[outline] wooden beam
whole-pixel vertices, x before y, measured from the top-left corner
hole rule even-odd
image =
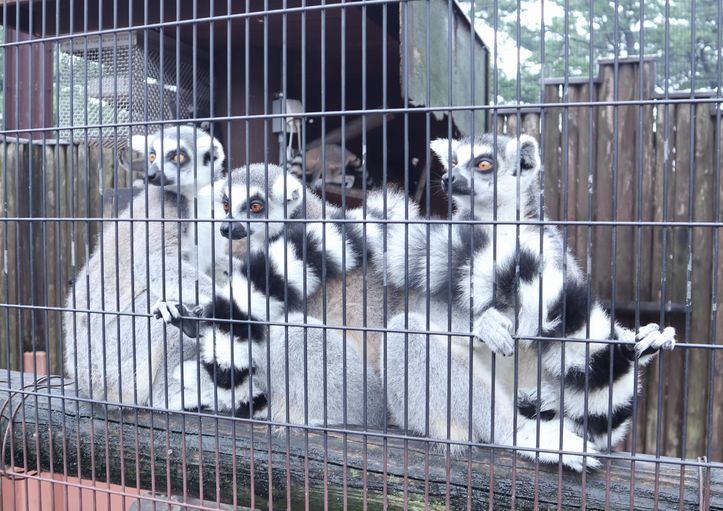
[[[344,135],[347,141],[351,140],[361,135],[365,131],[368,133],[384,124],[386,114],[386,123],[391,122],[395,117],[395,113],[370,113],[345,122],[344,127]],[[306,144],[306,151],[323,144],[336,144],[341,145],[342,137],[342,129],[339,127],[329,132],[323,137],[310,142]],[[366,123],[363,122],[366,118]]]
[[[167,494],[187,492],[187,496],[215,500],[231,502],[235,496],[239,505],[250,505],[253,490],[255,508],[265,508],[271,498],[277,507],[285,507],[289,497],[292,509],[307,502],[312,509],[327,502],[329,509],[361,509],[366,501],[370,509],[400,507],[405,503],[414,508],[488,508],[490,497],[498,509],[556,506],[560,495],[562,508],[579,508],[584,497],[586,509],[629,509],[673,508],[723,510],[723,465],[717,462],[706,467],[688,466],[683,471],[675,459],[639,456],[631,473],[631,462],[619,458],[605,462],[606,468],[583,476],[553,467],[536,465],[517,459],[507,450],[496,450],[492,461],[489,449],[473,449],[470,459],[447,459],[443,452],[426,451],[424,441],[350,433],[307,431],[297,428],[273,428],[237,419],[207,415],[112,411],[104,417],[98,413],[103,407],[73,400],[72,384],[65,388],[65,399],[60,399],[60,378],[53,379],[49,394],[47,382],[34,387],[29,374],[4,373],[0,401],[5,406],[0,424],[5,435],[3,460],[19,468],[89,478],[148,489]],[[21,376],[26,386],[24,396],[8,391],[21,389]],[[400,430],[390,429],[392,435],[400,435]]]

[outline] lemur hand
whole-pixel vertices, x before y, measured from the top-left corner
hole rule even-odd
[[[494,353],[504,356],[511,356],[514,352],[514,341],[512,337],[513,329],[513,322],[495,308],[489,308],[475,321],[474,330],[474,334],[477,339],[487,344]]]
[[[670,350],[674,348],[676,341],[675,337],[676,333],[674,327],[667,327],[661,331],[659,325],[654,323],[651,323],[640,328],[636,336],[636,343],[635,348],[637,352],[638,356],[649,355],[654,353],[661,349]]]
[[[184,305],[179,303],[175,303],[158,300],[151,309],[151,312],[157,320],[162,318],[167,324],[173,324],[179,320],[187,312]]]
[[[184,305],[180,303],[170,302],[159,300],[154,305],[151,310],[156,319],[162,319],[166,323],[174,326],[182,330],[184,334],[192,338],[198,337],[198,321],[187,318],[197,316]]]

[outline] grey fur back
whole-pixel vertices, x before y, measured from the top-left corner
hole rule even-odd
[[[65,307],[107,312],[76,313],[64,312],[63,319],[65,366],[68,376],[76,379],[80,392],[95,398],[128,404],[164,406],[168,392],[170,408],[180,408],[180,386],[166,377],[182,360],[193,356],[196,350],[193,340],[184,339],[183,347],[177,328],[166,329],[163,323],[142,316],[149,314],[150,306],[165,295],[168,299],[177,299],[196,300],[196,284],[200,293],[208,295],[211,291],[211,280],[200,274],[197,283],[195,269],[178,256],[178,225],[170,222],[163,227],[162,222],[117,222],[108,222],[104,225],[102,241],[75,279],[75,292],[70,289]],[[163,192],[160,188],[148,187],[148,213],[145,204],[145,193],[137,194],[128,208],[119,215],[119,219],[178,218],[175,196],[166,195],[163,212],[161,206]]]
[[[326,318],[326,325],[332,327],[383,328],[385,311],[382,298],[384,293],[383,280],[379,272],[375,272],[369,259],[366,271],[362,266],[349,272],[344,277],[326,280],[326,296],[323,288],[310,297],[307,303],[308,315],[320,319]],[[380,368],[378,364],[380,347],[384,338],[381,332],[370,331],[366,333],[362,330],[346,330],[346,340],[351,341],[360,354],[366,353],[367,363],[379,374]],[[313,219],[322,218],[323,214],[328,218],[341,209],[328,203],[323,212],[323,201],[314,193],[307,189],[306,203],[306,218]],[[389,292],[388,299],[388,320],[398,306],[395,292]],[[337,330],[338,334],[343,337],[343,330]],[[365,296],[364,291],[366,287],[366,308],[364,301]]]
[[[289,413],[288,421],[292,423],[317,425],[330,424],[365,425],[370,428],[381,428],[386,421],[380,380],[372,373],[369,364],[365,366],[360,352],[350,346],[344,351],[344,342],[336,331],[328,330],[325,339],[321,328],[289,327],[273,326],[270,330],[269,340],[270,364],[264,345],[259,346],[254,355],[257,369],[255,380],[266,389],[269,403],[271,420],[285,422]],[[289,321],[293,323],[304,323],[303,315],[296,313],[289,316]],[[307,317],[306,324],[321,326],[321,321]],[[363,374],[367,374],[365,387]]]

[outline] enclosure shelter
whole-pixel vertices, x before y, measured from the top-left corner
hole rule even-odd
[[[721,216],[722,10],[720,2],[698,0],[688,9],[659,0],[634,3],[422,0],[296,1],[0,0],[2,85],[0,147],[0,404],[2,509],[272,509],[460,509],[464,508],[723,509],[723,408]],[[505,358],[476,326],[486,311],[499,308],[508,316],[515,353]],[[677,331],[674,350],[634,350],[649,322]],[[494,199],[474,202],[468,216],[458,215],[465,202],[454,194],[453,174],[468,180],[467,200],[488,189]],[[412,358],[389,355],[397,338],[406,352],[422,345],[423,379],[415,381]],[[251,176],[250,164],[261,164],[266,182],[230,189]],[[156,309],[155,301],[188,306],[172,319]],[[604,340],[592,334],[594,315],[604,308],[606,332]],[[558,282],[543,275],[560,264],[559,300],[546,299]],[[130,400],[112,398],[115,384],[136,386]],[[204,180],[217,163],[228,171],[206,188]],[[300,195],[323,208],[292,212]],[[448,413],[433,409],[435,391],[447,397]],[[133,371],[121,354],[120,344],[133,344]],[[336,395],[342,396],[343,420],[333,421]],[[139,398],[144,377],[153,383],[148,401]],[[491,403],[474,401],[492,380]],[[373,426],[373,406],[384,410],[382,424]],[[489,286],[492,299],[485,305],[474,301]],[[426,412],[424,428],[414,427],[412,416]],[[496,412],[510,408],[510,421],[495,421]],[[211,273],[201,271],[203,257],[214,259]],[[322,393],[323,410],[313,410],[313,396]],[[429,148],[434,139],[449,139],[444,149]],[[363,407],[363,421],[353,422],[354,407]],[[84,388],[82,363],[92,367]],[[513,446],[498,439],[509,428]],[[215,140],[221,145],[201,148],[200,140]],[[288,178],[272,182],[277,166]],[[492,167],[496,177],[478,181]],[[234,224],[244,231],[232,242]],[[423,315],[421,332],[412,322]]]

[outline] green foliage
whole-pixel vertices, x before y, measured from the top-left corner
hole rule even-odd
[[[540,98],[540,79],[567,76],[586,76],[597,73],[597,61],[602,58],[648,56],[657,56],[656,88],[660,91],[715,89],[721,81],[719,74],[720,42],[717,0],[698,0],[694,3],[682,0],[619,0],[475,0],[476,19],[490,29],[497,21],[498,60],[514,59],[518,40],[521,54],[519,99],[524,102],[537,102]],[[515,102],[518,97],[517,76],[503,75],[501,68],[497,78],[499,96],[505,102]],[[541,7],[544,8],[545,27],[541,30]]]

